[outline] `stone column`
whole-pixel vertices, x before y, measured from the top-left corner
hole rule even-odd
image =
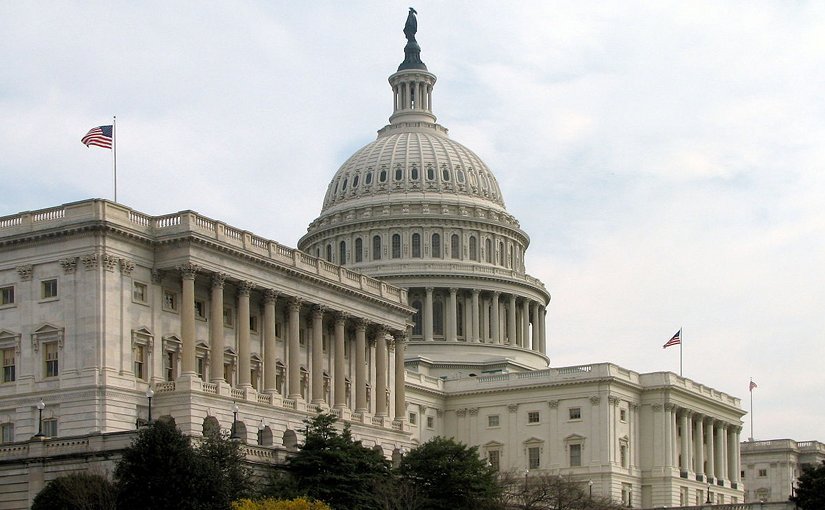
[[[312,329],[313,331],[311,353],[312,357],[311,362],[311,403],[315,405],[320,405],[324,403],[323,370],[323,306],[317,305],[312,308]]]
[[[239,387],[243,388],[247,388],[251,387],[250,348],[250,294],[251,290],[254,286],[253,282],[247,281],[243,281],[238,283],[238,325],[238,379]]]
[[[457,307],[456,303],[457,295],[457,288],[449,288],[449,293],[447,303],[448,310],[447,311],[447,327],[448,325],[447,338],[448,341],[457,341]]]
[[[540,352],[547,353],[546,336],[546,309],[544,306],[540,306],[539,309],[540,338]]]
[[[375,407],[377,416],[388,416],[386,395],[387,391],[387,360],[386,329],[380,327],[376,334],[375,343],[376,347],[375,352],[375,366],[376,376]]]
[[[264,296],[264,318],[263,322],[264,338],[264,393],[277,393],[276,376],[276,367],[277,359],[275,330],[276,326],[275,320],[276,302],[279,293],[272,289],[266,289]]]
[[[479,342],[480,340],[479,308],[479,289],[472,289],[471,294],[471,312],[469,315],[471,322],[471,340],[474,342]]]
[[[225,346],[223,316],[223,294],[225,278],[225,273],[212,273],[211,280],[210,319],[209,327],[210,335],[210,363],[211,381],[214,383],[224,382],[224,354]]]
[[[395,420],[402,421],[406,420],[405,383],[405,372],[404,355],[406,344],[406,339],[405,335],[399,332],[394,335],[395,347],[395,386],[394,390],[395,404]]]
[[[704,476],[705,472],[704,463],[705,459],[704,450],[704,416],[698,415],[696,420],[695,440],[695,472],[700,475]]]
[[[522,301],[522,327],[521,342],[520,344],[523,348],[528,349],[530,348],[530,342],[529,338],[530,328],[530,301],[525,297]]]
[[[507,311],[508,315],[507,333],[510,346],[517,346],[516,325],[516,296],[512,293],[509,298],[509,303]]]
[[[728,476],[727,469],[727,425],[720,422],[717,428],[718,447],[717,448],[717,477],[720,479],[724,479]]]
[[[423,326],[424,330],[423,333],[425,341],[433,341],[433,287],[428,287],[424,290],[426,291],[423,318]]]
[[[737,426],[731,426],[729,432],[729,466],[730,480],[734,482],[740,482],[740,448],[739,435],[741,428]]]
[[[300,327],[300,316],[301,300],[298,298],[292,298],[289,303],[289,310],[288,361],[288,398],[297,400],[301,399],[301,393],[300,380],[301,376],[300,369],[300,347],[299,343]]]
[[[199,269],[197,265],[190,263],[177,267],[181,273],[182,283],[181,314],[182,366],[182,376],[187,376],[196,377],[195,327],[195,322],[194,287],[196,274]]]
[[[706,433],[707,459],[707,466],[706,473],[708,478],[715,478],[715,460],[714,437],[714,422],[712,418],[708,418],[707,421]]]
[[[675,406],[671,403],[664,403],[664,412],[663,416],[664,420],[663,448],[665,453],[664,466],[667,468],[673,467],[673,434],[672,427],[673,421],[672,414]]]
[[[679,413],[681,432],[682,430],[681,439],[681,457],[680,470],[687,473],[690,469],[689,460],[690,458],[689,453],[690,449],[689,442],[690,435],[689,426],[689,410],[684,409]]]
[[[531,346],[533,351],[540,351],[540,341],[539,310],[539,306],[538,302],[533,301],[531,304],[532,328],[531,337],[532,344]]]
[[[356,340],[355,353],[356,375],[355,379],[356,391],[356,406],[355,413],[368,413],[366,394],[367,387],[366,356],[366,321],[360,318],[356,320]]]
[[[335,325],[334,370],[334,407],[338,409],[342,409],[346,408],[346,384],[345,361],[345,329],[347,314],[340,313],[336,316]]]
[[[481,302],[480,330],[480,341],[483,343],[489,343],[489,297],[482,297]]]
[[[490,331],[492,343],[497,344],[501,342],[500,336],[499,313],[500,301],[499,303],[500,293],[497,291],[493,293],[491,308]]]

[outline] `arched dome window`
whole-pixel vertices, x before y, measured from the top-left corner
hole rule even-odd
[[[442,165],[442,180],[446,182],[450,182],[450,174],[449,170],[445,164],[443,167]]]
[[[355,263],[359,263],[363,261],[363,241],[361,237],[355,239]]]
[[[456,329],[458,338],[464,338],[464,304],[461,300],[457,298],[456,309]]]
[[[394,180],[399,183],[403,178],[403,171],[402,166],[398,165],[395,170]]]
[[[433,334],[436,336],[444,336],[444,305],[443,301],[439,295],[433,300]]]
[[[469,180],[471,185],[473,186],[477,186],[477,181],[476,177],[475,172],[471,167],[468,171],[469,173]]]
[[[456,178],[458,183],[460,184],[464,184],[465,182],[465,176],[464,172],[461,168],[457,168],[456,171]]]
[[[426,176],[428,181],[432,181],[435,180],[435,173],[434,169],[431,164],[428,164],[427,167],[426,172],[427,170]]]
[[[366,173],[365,178],[365,185],[369,186],[370,184],[371,186],[373,178],[373,174],[372,170],[370,170]]]
[[[326,258],[327,262],[332,262],[332,246],[331,244],[327,244],[326,247]]]
[[[504,262],[505,253],[504,244],[503,242],[499,242],[499,250],[497,254],[498,259],[497,263],[502,266],[505,266],[505,260]]]
[[[509,244],[508,250],[508,254],[507,267],[512,268],[513,266],[513,246]]]
[[[346,262],[346,242],[342,240],[339,244],[339,258],[338,263],[343,266]]]
[[[461,254],[460,243],[460,239],[458,234],[452,234],[451,239],[451,245],[450,249],[451,253],[451,259],[459,259]]]
[[[411,241],[412,247],[412,258],[421,258],[421,235],[417,233],[413,233]]]
[[[360,175],[358,174],[356,174],[353,178],[352,186],[353,188],[354,189],[358,187]]]
[[[415,313],[413,315],[413,323],[412,336],[422,336],[422,304],[420,300],[414,300],[411,305],[415,309]]]
[[[411,181],[418,181],[419,179],[419,173],[418,169],[414,164],[411,168],[410,173],[410,177]]]
[[[432,258],[442,258],[441,251],[441,239],[439,233],[433,233],[431,239]]]
[[[393,234],[391,241],[392,258],[396,259],[401,257],[401,236],[398,234]]]
[[[381,260],[381,239],[380,235],[374,235],[372,239],[372,260]]]
[[[485,252],[486,262],[488,263],[492,263],[492,242],[488,237],[485,241]]]
[[[349,178],[345,177],[342,183],[342,191],[346,191],[348,183],[348,179]]]
[[[469,241],[469,258],[474,261],[477,261],[477,240],[475,236],[470,236]]]
[[[387,180],[387,172],[386,168],[382,168],[380,171],[379,176],[379,182],[384,184]]]

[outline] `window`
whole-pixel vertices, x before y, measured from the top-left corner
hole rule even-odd
[[[57,342],[43,343],[44,351],[45,373],[45,377],[56,377],[59,375],[58,356],[58,346]]]
[[[258,317],[253,315],[249,317],[249,328],[251,332],[256,333],[259,331],[258,328]]]
[[[581,462],[582,444],[570,444],[569,447],[569,455],[570,467],[576,467],[581,466]]]
[[[433,305],[433,331],[434,335],[443,336],[444,334],[444,304],[440,298],[434,300]]]
[[[14,304],[14,297],[15,299],[14,290],[14,286],[6,286],[4,287],[0,287],[0,306]]]
[[[412,182],[413,181],[418,181],[419,179],[419,173],[417,167],[413,165],[411,168],[410,173]]]
[[[50,299],[57,298],[58,294],[58,284],[57,279],[50,279],[41,281],[41,299]]]
[[[449,170],[446,166],[446,165],[442,167],[442,177],[443,181],[448,182],[450,181],[450,174]]]
[[[56,437],[58,434],[57,420],[54,418],[47,419],[43,419],[41,423],[41,433],[47,437]]]
[[[627,416],[627,411],[624,409],[620,409],[620,421],[625,422],[626,422]]]
[[[431,252],[433,258],[441,258],[441,239],[439,234],[435,233],[436,234],[432,234],[431,241]]]
[[[2,349],[3,371],[2,382],[14,382],[16,379],[15,352],[15,348]]]
[[[361,238],[357,238],[355,241],[355,263],[359,263],[363,261],[363,242]],[[367,174],[370,175],[372,174]]]
[[[360,177],[357,173],[353,178],[352,188],[357,188],[359,183],[359,177]]]
[[[176,377],[177,360],[177,356],[176,352],[172,351],[166,351],[164,358],[164,372],[166,381],[174,381]]]
[[[136,378],[141,379],[146,379],[145,367],[146,363],[146,350],[144,345],[135,345],[134,352],[134,374]]]
[[[379,182],[383,183],[387,181],[387,170],[384,168],[383,167],[380,171],[379,176]]]
[[[475,236],[470,236],[469,241],[469,257],[471,260],[476,261],[478,256],[477,240]]]
[[[452,234],[451,239],[451,259],[459,259],[461,255],[460,246],[460,240],[458,234]]]
[[[195,314],[196,318],[202,320],[206,318],[205,311],[206,306],[204,301],[200,300],[195,300],[194,302]]]
[[[537,469],[541,467],[541,447],[528,447],[528,469],[532,470]]]
[[[416,425],[417,423],[417,414],[412,412],[410,412],[409,415],[409,421],[410,425]]]
[[[328,262],[332,262],[332,245],[327,243],[326,248],[326,261]]]
[[[422,304],[420,300],[414,300],[412,303],[412,307],[416,310],[413,316],[413,326],[412,335],[417,336],[422,335]]]
[[[758,472],[758,476],[761,477],[767,477],[767,469],[759,469]]]
[[[435,427],[434,426],[435,418],[432,416],[427,416],[427,427],[431,429]]]
[[[632,499],[633,499],[632,484],[622,483],[622,505],[627,507],[631,507],[633,502]],[[687,492],[685,495],[685,505],[687,505]]]
[[[572,420],[577,420],[581,419],[581,408],[576,407],[574,408],[569,408],[569,419]]]
[[[233,327],[234,322],[233,317],[233,312],[232,308],[228,307],[224,307],[223,312],[223,322],[225,327]]]
[[[392,258],[401,258],[401,238],[399,234],[393,234],[391,244],[392,242]]]
[[[540,419],[540,413],[537,411],[531,411],[527,413],[527,423],[531,424],[535,423],[539,423]]]
[[[620,447],[620,465],[625,468],[628,468],[627,457],[628,448],[627,444],[621,444]],[[685,505],[687,504],[686,502]]]
[[[426,174],[427,180],[431,181],[435,179],[435,177],[434,168],[430,165],[428,165],[426,170]]]
[[[412,236],[412,257],[417,258],[421,258],[421,235],[415,232]]]
[[[499,250],[497,254],[497,258],[498,262],[499,265],[503,266],[505,265],[504,256],[504,244],[503,242],[499,242]]]
[[[488,418],[488,427],[499,427],[500,425],[500,419],[499,415],[489,415]]]
[[[366,174],[365,179],[365,185],[369,185],[372,183],[373,175],[372,171],[368,171]]]
[[[395,181],[401,181],[403,178],[403,170],[400,166],[396,166],[394,177]]]
[[[485,259],[487,263],[492,263],[492,255],[493,257],[492,248],[492,242],[490,239],[486,239],[485,242]]]
[[[0,443],[5,444],[14,442],[14,423],[6,423],[0,424]]]
[[[339,258],[338,263],[343,266],[346,262],[346,242],[344,241],[340,241],[339,246]]]
[[[372,260],[381,260],[381,238],[379,235],[375,235],[372,240],[372,244],[373,248],[372,252]]]
[[[148,298],[148,288],[146,284],[139,282],[133,282],[133,287],[132,298],[134,302],[141,303],[146,303]]]
[[[163,309],[167,311],[178,311],[178,300],[177,293],[169,290],[164,289],[163,294]]]
[[[465,182],[465,176],[464,172],[461,168],[457,168],[456,172],[457,180],[460,184],[464,184]]]
[[[490,467],[496,471],[500,471],[500,450],[489,450],[488,453],[488,460]]]

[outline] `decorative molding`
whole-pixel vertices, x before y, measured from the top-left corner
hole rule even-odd
[[[551,400],[547,402],[549,407],[554,409],[558,408],[559,402],[559,400]]]
[[[84,265],[86,271],[92,271],[98,268],[99,259],[97,254],[91,254],[87,255],[81,256],[81,260]]]
[[[64,274],[70,274],[75,272],[77,267],[78,257],[68,257],[70,258],[61,259],[59,262],[64,271]]]
[[[468,411],[471,417],[472,416],[477,416],[479,411],[479,408],[469,408]]]
[[[176,267],[177,270],[180,271],[182,279],[194,280],[197,273],[199,269],[199,266],[190,262],[187,262],[183,264]]]
[[[21,265],[16,267],[19,277],[21,281],[27,281],[32,278],[33,270],[33,265],[29,264],[27,265]]]
[[[157,284],[161,284],[163,279],[163,271],[158,269],[152,269],[151,272],[151,279],[152,283]]]
[[[109,254],[103,253],[99,258],[101,263],[102,263],[105,270],[109,272],[114,272],[115,267],[117,266],[120,260],[119,258]]]
[[[590,399],[589,399],[592,405],[597,405],[600,403],[601,399],[601,397],[597,396],[591,396]]]
[[[40,344],[49,342],[56,341],[59,349],[62,350],[64,342],[64,328],[59,328],[49,324],[45,324],[36,330],[31,334],[33,349],[37,353],[39,350]]]
[[[519,405],[520,404],[508,404],[508,411],[511,413],[515,413],[518,411]]]
[[[456,409],[456,413],[458,417],[465,417],[467,413],[467,408]]]
[[[210,280],[212,288],[223,288],[225,284],[227,274],[220,272],[215,272],[211,274]]]
[[[124,258],[119,259],[120,264],[120,268],[121,272],[124,276],[130,276],[133,271],[135,267],[135,262],[131,260]]]
[[[264,290],[264,303],[276,302],[277,298],[280,296],[280,292],[274,289],[269,288]]]
[[[238,296],[249,296],[251,292],[255,287],[255,283],[252,281],[244,280],[237,283],[237,292]]]

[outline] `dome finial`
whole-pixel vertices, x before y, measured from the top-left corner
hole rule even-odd
[[[410,7],[405,25],[403,31],[407,39],[407,43],[404,49],[405,55],[405,60],[398,66],[398,71],[412,69],[427,70],[426,65],[420,60],[420,53],[421,49],[415,38],[417,31],[417,11],[412,7]]]

